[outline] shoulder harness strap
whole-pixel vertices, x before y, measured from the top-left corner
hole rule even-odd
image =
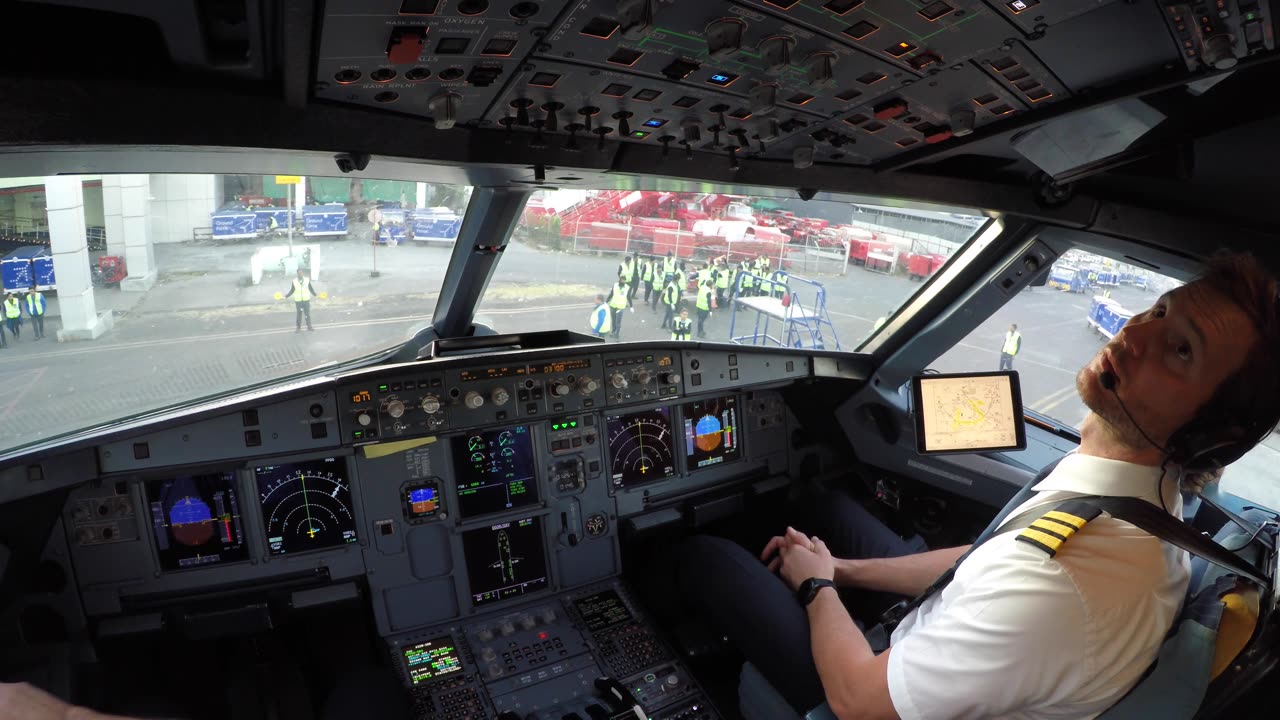
[[[1089,522],[1098,517],[1102,511],[1090,503],[1078,500],[1067,500],[1043,512],[1019,533],[1015,540],[1029,544],[1047,553],[1049,558],[1053,558],[1067,540]]]

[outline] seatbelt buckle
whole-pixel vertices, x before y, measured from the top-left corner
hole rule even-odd
[[[901,600],[883,612],[881,616],[880,625],[884,627],[886,634],[891,634],[892,632],[911,609],[911,603],[907,600]]]

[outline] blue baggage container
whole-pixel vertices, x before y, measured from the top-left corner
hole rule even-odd
[[[41,290],[54,289],[52,259],[48,248],[35,246],[22,246],[7,254],[0,263],[0,274],[5,292],[16,292],[28,290],[33,283]]]
[[[270,230],[270,219],[274,216],[276,220],[278,228],[285,231],[293,222],[293,213],[290,208],[278,207],[262,207],[254,209],[255,223],[255,230],[259,232],[266,232]]]
[[[455,242],[463,220],[451,210],[443,207],[415,209],[412,213],[412,219],[413,239],[420,242],[443,242],[450,243]]]
[[[303,211],[303,234],[308,237],[319,236],[335,236],[347,234],[347,212],[344,205],[324,205],[322,206],[304,206]]]
[[[212,234],[215,239],[239,239],[256,237],[257,231],[255,226],[256,216],[254,212],[246,210],[224,210],[211,213],[211,224]]]

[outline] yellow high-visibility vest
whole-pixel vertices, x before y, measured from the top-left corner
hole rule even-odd
[[[295,278],[292,283],[293,295],[295,302],[307,302],[311,300],[312,296],[310,290],[310,283],[306,280],[299,280]]]
[[[1015,331],[1007,332],[1005,341],[1003,347],[1002,352],[1012,356],[1017,354],[1020,346],[1020,333]]]

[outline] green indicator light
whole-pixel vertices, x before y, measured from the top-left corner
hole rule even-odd
[[[576,422],[578,421],[571,421],[570,423],[570,427],[576,427],[578,423]]]
[[[379,391],[382,392],[387,392],[388,388],[388,384],[382,384],[380,385],[379,386]]]
[[[553,424],[552,427],[553,430],[559,430],[560,428],[558,424]]]

